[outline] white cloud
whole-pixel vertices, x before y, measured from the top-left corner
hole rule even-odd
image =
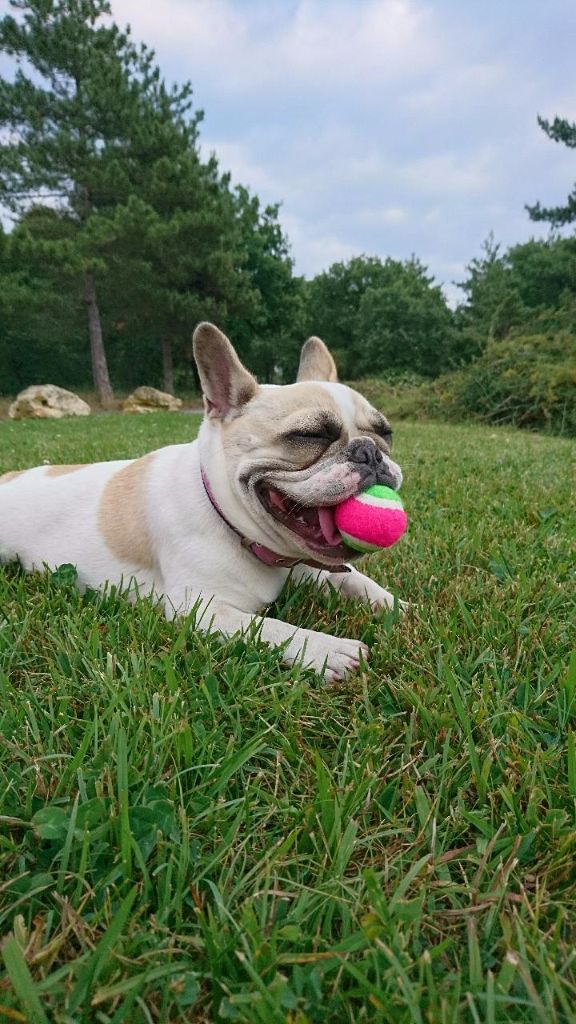
[[[277,182],[272,172],[259,163],[249,147],[239,142],[220,140],[203,139],[200,148],[205,159],[214,152],[222,169],[231,173],[234,184],[243,184],[269,201],[274,201],[278,199]]]
[[[471,197],[478,193],[486,192],[493,186],[493,175],[494,155],[488,146],[469,154],[459,154],[455,152],[441,153],[419,158],[403,166],[399,172],[403,181],[420,194],[452,196],[456,193],[466,194]]]
[[[298,271],[311,274],[362,251],[403,259],[416,252],[453,296],[452,279],[459,279],[491,229],[505,245],[545,232],[545,227],[530,223],[523,205],[538,199],[550,205],[567,197],[575,177],[574,152],[548,141],[537,125],[535,115],[576,117],[572,40],[576,32],[576,11],[563,0],[526,0],[521,18],[515,5],[492,5],[489,19],[482,8],[455,0],[248,0],[165,0],[155,4],[134,0],[112,0],[116,21],[131,21],[135,36],[155,47],[165,76],[173,81],[192,80],[198,105],[206,110],[202,149],[217,152],[221,166],[267,201],[282,201],[280,218],[289,235]]]
[[[372,84],[410,75],[415,67],[421,72],[439,58],[440,50],[433,19],[427,8],[410,0],[363,0],[359,3],[341,0],[302,0],[290,6],[282,0],[273,0],[269,3],[226,0],[164,0],[157,4],[143,3],[139,0],[115,0],[113,8],[116,21],[130,23],[136,35],[148,40],[164,54],[188,61],[190,76],[207,76],[222,94],[242,92],[252,94],[262,88],[288,91],[311,87],[326,92],[350,83],[356,87],[368,81]]]

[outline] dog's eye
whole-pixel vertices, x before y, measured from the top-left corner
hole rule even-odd
[[[380,437],[389,445],[391,445],[393,436],[393,430],[389,425],[385,424],[378,424],[380,425],[373,426],[372,430],[376,435]]]
[[[315,432],[293,431],[286,435],[287,439],[294,442],[305,442],[328,445],[333,443],[335,439],[334,437],[325,432]]]

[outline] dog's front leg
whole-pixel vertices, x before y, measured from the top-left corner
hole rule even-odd
[[[284,648],[283,659],[286,664],[301,662],[303,666],[313,668],[329,683],[340,679],[358,670],[361,660],[368,660],[368,647],[358,640],[341,638],[312,630],[296,627],[278,620],[251,614],[224,602],[216,599],[197,605],[196,627],[206,632],[218,632],[227,637],[239,632],[246,632],[255,627],[262,640],[271,646],[280,646]],[[169,617],[182,610],[182,602],[179,609],[176,601],[166,597],[166,610]],[[193,608],[194,602],[187,601],[188,609]]]
[[[339,591],[346,597],[356,597],[370,604],[373,610],[377,611],[383,608],[390,610],[394,608],[395,599],[393,595],[384,588],[352,566],[349,572],[339,573],[332,573],[302,565],[295,568],[292,572],[292,578],[298,582],[305,579],[314,581],[322,589],[333,588]],[[398,604],[401,608],[405,607],[405,602],[399,600]]]
[[[275,619],[252,615],[222,603],[216,603],[209,608],[213,618],[208,628],[228,636],[240,631],[244,632],[255,626],[262,640],[270,646],[284,646],[283,659],[287,665],[301,661],[304,667],[311,667],[329,682],[341,679],[357,670],[361,660],[368,660],[368,647],[358,640],[337,637],[317,631],[296,627]]]

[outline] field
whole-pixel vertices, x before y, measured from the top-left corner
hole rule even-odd
[[[290,621],[363,638],[373,648],[369,668],[344,685],[325,688],[311,671],[286,667],[253,636],[222,642],[193,633],[187,622],[167,624],[148,601],[131,607],[116,593],[77,595],[68,571],[27,578],[15,565],[0,570],[0,930],[5,971],[0,977],[0,1020],[59,1024],[239,1021],[262,1024],[457,1024],[574,1021],[576,1001],[576,509],[576,445],[567,441],[492,428],[398,424],[395,454],[403,466],[410,531],[394,551],[367,560],[371,574],[414,605],[401,620],[392,612],[373,622],[360,604],[289,589],[274,611]],[[198,416],[177,414],[129,418],[113,415],[56,423],[0,423],[0,472],[43,462],[72,462],[134,455],[196,433]]]

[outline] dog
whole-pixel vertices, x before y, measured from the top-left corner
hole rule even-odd
[[[202,322],[193,333],[193,349],[203,393],[205,414],[196,442],[167,446],[135,460],[79,465],[44,466],[0,476],[0,561],[18,560],[27,572],[72,562],[77,568],[79,587],[99,588],[107,583],[123,587],[131,580],[133,595],[157,595],[169,619],[196,611],[196,626],[228,636],[256,624],[265,643],[282,646],[284,662],[308,665],[330,682],[344,678],[369,657],[365,643],[293,626],[260,614],[276,599],[289,576],[365,600],[373,610],[394,607],[393,595],[349,564],[358,555],[342,542],[332,515],[336,504],[378,482],[399,489],[403,473],[390,454],[392,431],[387,419],[354,390],[338,382],[335,362],[322,340],[312,337],[303,346],[296,384],[260,386],[240,360],[229,339],[214,325]]]

